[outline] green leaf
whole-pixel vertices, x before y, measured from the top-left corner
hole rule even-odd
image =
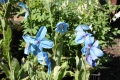
[[[54,75],[53,75],[55,79],[56,75],[60,69],[62,67],[58,66],[55,66],[54,69]]]
[[[82,69],[80,71],[76,70],[75,73],[75,80],[88,80],[89,78],[90,72],[86,70]]]
[[[17,59],[13,58],[13,59],[10,66],[10,70],[11,74],[9,75],[14,76],[15,79],[20,80],[21,78],[21,73],[20,69],[21,71],[19,63]]]
[[[43,80],[47,80],[48,76],[47,75],[44,71],[37,71],[38,77],[38,78]]]
[[[11,76],[10,75],[10,73],[8,67],[4,64],[0,63],[0,67],[4,72],[7,77]]]
[[[3,30],[5,27],[5,21],[1,16],[0,14],[0,18]]]
[[[79,65],[80,67],[79,62],[80,61],[78,56],[76,56],[76,65],[77,69]]]
[[[29,76],[26,77],[20,80],[29,80]]]
[[[65,62],[61,65],[61,68],[66,68],[68,66],[68,62],[67,61]]]
[[[53,48],[52,47],[52,51],[54,52],[54,55],[56,55],[57,49],[60,44],[61,43],[56,43],[58,44],[55,44]]]
[[[65,68],[62,69],[61,67],[60,69],[56,75],[55,74],[54,80],[62,80],[62,79],[64,76],[65,72]]]
[[[77,69],[75,72],[75,80],[81,80],[79,75],[80,73]]]
[[[12,57],[10,53],[10,45],[12,38],[12,32],[10,27],[8,25],[6,32],[5,32],[3,41],[2,46],[3,54],[6,60],[8,61],[10,67],[10,64]]]

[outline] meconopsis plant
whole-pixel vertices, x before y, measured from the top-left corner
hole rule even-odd
[[[29,34],[23,35],[23,39],[24,39],[26,43],[26,48],[25,46],[24,53],[27,55],[29,55],[30,52],[35,55],[36,55],[39,63],[43,65],[47,65],[48,67],[48,74],[50,74],[51,70],[51,63],[48,57],[48,53],[43,51],[43,48],[45,48],[49,49],[53,47],[54,45],[54,43],[52,41],[45,38],[44,38],[46,34],[47,30],[46,27],[42,26],[39,30],[36,36],[36,38],[32,38],[34,37],[27,35]]]
[[[56,34],[55,32],[55,38],[54,36],[55,40],[55,44],[59,45],[58,46],[54,51],[54,58],[56,62],[56,64],[60,66],[61,58],[62,53],[63,49],[63,40],[62,36],[64,36],[67,31],[67,29],[69,26],[69,24],[64,22],[58,22],[55,29]],[[56,51],[56,52],[55,53],[55,51]]]
[[[100,57],[102,57],[104,53],[103,52],[100,48],[99,41],[95,39],[92,35],[93,34],[91,34],[87,32],[82,31],[85,30],[89,30],[90,29],[89,26],[81,25],[80,25],[75,29],[77,32],[77,34],[75,40],[76,44],[80,44],[83,43],[84,45],[84,46],[81,50],[82,54],[86,57],[86,60],[89,65],[93,67],[96,67],[97,65],[97,64],[96,60]]]

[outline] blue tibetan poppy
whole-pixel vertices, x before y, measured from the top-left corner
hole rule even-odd
[[[26,19],[28,17],[29,13],[29,11],[25,4],[21,2],[18,2],[18,5],[22,7],[25,11],[26,12],[24,18]]]
[[[38,52],[43,50],[41,49],[44,48],[48,48],[49,49],[53,47],[54,43],[52,41],[45,38],[44,38],[46,34],[47,30],[46,27],[42,26],[39,30],[36,36],[36,38],[34,38],[28,35],[25,35],[23,36],[27,38],[27,42],[28,42],[33,45],[37,47],[34,47]],[[38,51],[38,49],[39,49],[39,50]]]
[[[56,27],[55,31],[63,34],[63,33],[67,32],[67,28],[69,27],[69,24],[64,22],[59,22],[56,26]]]
[[[84,43],[85,43],[85,45],[81,50],[84,55],[89,55],[89,54],[93,55],[97,57],[102,57],[104,55],[103,51],[99,49],[99,44],[98,40],[94,40],[94,37],[87,36]]]
[[[51,70],[51,63],[48,57],[48,53],[46,52],[39,52],[37,55],[38,61],[40,64],[48,66],[48,74],[50,74]]]

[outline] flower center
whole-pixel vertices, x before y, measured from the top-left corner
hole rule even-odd
[[[84,38],[86,38],[86,35],[83,35]]]
[[[37,40],[37,43],[40,43],[40,40]]]
[[[89,45],[88,43],[88,49],[92,48],[91,47],[90,43]]]
[[[95,67],[96,65],[96,60],[92,60],[92,66]]]
[[[25,48],[29,47],[28,46],[27,42],[26,44],[25,42]]]

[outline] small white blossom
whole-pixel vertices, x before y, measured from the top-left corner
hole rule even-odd
[[[92,32],[93,29],[92,24],[91,23],[89,27]]]
[[[120,11],[114,15],[113,20],[113,21],[117,21],[115,20],[118,19],[120,16]]]

